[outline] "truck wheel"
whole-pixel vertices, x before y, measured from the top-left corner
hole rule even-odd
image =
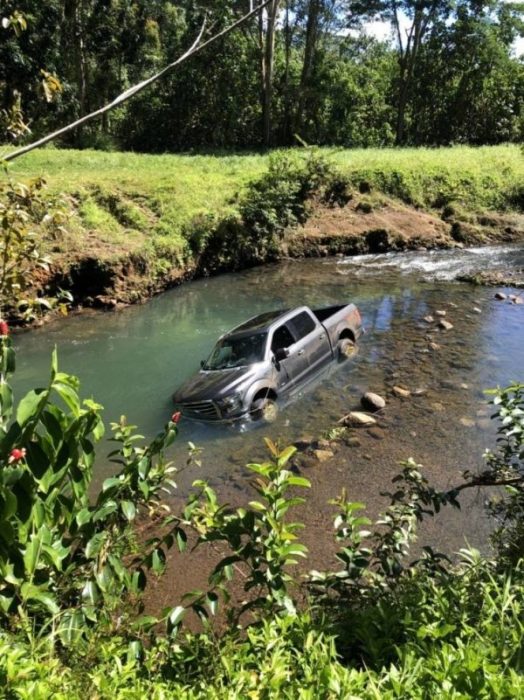
[[[277,419],[278,413],[278,405],[272,398],[261,398],[254,401],[253,402],[250,409],[250,414],[253,421],[262,421],[266,423],[273,423]]]
[[[353,341],[348,338],[343,338],[338,341],[337,348],[338,360],[343,361],[355,355],[357,350],[357,346]]]

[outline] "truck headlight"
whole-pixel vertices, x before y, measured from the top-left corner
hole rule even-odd
[[[242,404],[242,398],[240,394],[232,394],[225,397],[219,401],[219,404],[226,413],[230,413],[238,409]]]

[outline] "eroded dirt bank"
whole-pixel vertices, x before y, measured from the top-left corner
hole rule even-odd
[[[379,193],[354,195],[345,206],[329,206],[320,202],[311,205],[306,223],[299,228],[287,230],[273,245],[260,245],[250,233],[243,230],[241,222],[228,220],[219,224],[199,251],[176,261],[159,274],[153,264],[137,252],[106,258],[84,254],[68,260],[55,258],[50,276],[38,280],[39,287],[70,290],[78,308],[88,307],[112,309],[143,301],[185,281],[222,272],[243,269],[289,257],[320,257],[339,254],[348,255],[422,249],[444,249],[524,241],[524,215],[516,213],[466,214],[449,206],[440,211],[430,212],[415,208]]]

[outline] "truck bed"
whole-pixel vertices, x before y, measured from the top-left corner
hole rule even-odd
[[[348,327],[353,336],[352,340],[356,341],[362,332],[360,315],[354,303],[346,305],[335,305],[318,309],[312,309],[312,312],[320,323],[323,325],[327,332],[333,349],[334,348],[340,336],[341,328]]]

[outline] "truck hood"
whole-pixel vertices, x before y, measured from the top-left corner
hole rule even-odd
[[[246,380],[253,374],[245,367],[225,370],[209,371],[201,371],[192,377],[176,390],[173,396],[173,402],[178,403],[203,401],[218,398],[228,395],[233,392]]]

